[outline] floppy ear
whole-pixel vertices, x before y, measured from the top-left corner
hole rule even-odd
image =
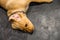
[[[19,28],[18,25],[20,25],[16,22],[14,22],[11,24],[13,29],[18,29]]]
[[[11,24],[13,29],[18,29],[18,28],[15,23],[17,22],[14,22]]]

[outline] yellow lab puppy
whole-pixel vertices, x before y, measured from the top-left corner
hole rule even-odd
[[[12,27],[13,29],[17,29],[22,30],[26,32],[31,32],[29,33],[33,32],[34,28],[34,27],[30,20],[27,18],[26,13],[30,3],[33,2],[48,2],[49,3],[53,1],[51,0],[0,0],[0,6],[6,9],[7,10],[7,14],[9,18],[9,21],[11,21]]]

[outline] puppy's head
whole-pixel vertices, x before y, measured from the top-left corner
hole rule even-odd
[[[9,21],[10,20],[12,24],[12,28],[14,29],[18,29],[26,32],[31,32],[29,33],[33,32],[34,28],[34,27],[30,20],[27,18],[26,14],[25,14],[22,12],[18,12],[14,14],[9,17]]]

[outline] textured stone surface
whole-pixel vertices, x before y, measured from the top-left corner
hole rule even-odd
[[[0,8],[0,40],[60,40],[60,0],[54,0],[54,2],[50,4],[45,4],[47,3],[43,4],[38,4],[40,5],[33,3],[32,3],[28,11],[27,15],[28,17],[32,22],[35,26],[35,30],[34,30],[33,34],[25,33],[17,30],[13,30],[11,27],[10,22],[8,22],[8,18],[6,14],[6,11],[4,9]]]

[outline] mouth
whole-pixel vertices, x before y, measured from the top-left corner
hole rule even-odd
[[[24,29],[24,32],[33,33],[34,30],[32,30],[28,28],[29,29]]]

